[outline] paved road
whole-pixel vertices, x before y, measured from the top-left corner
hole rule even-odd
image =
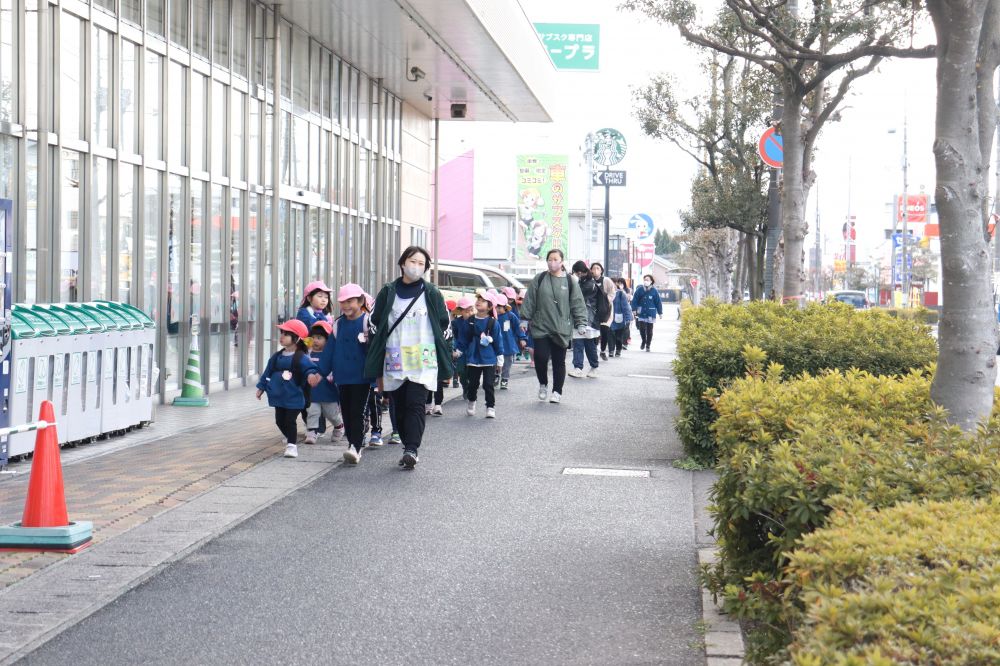
[[[358,468],[338,468],[194,553],[26,657],[27,664],[172,664],[243,663],[414,664],[705,664],[696,626],[700,618],[691,475],[668,465],[681,454],[671,430],[673,381],[626,375],[667,375],[669,355],[634,351],[603,365],[600,379],[570,380],[561,406],[537,402],[533,376],[520,373],[509,391],[499,393],[497,421],[466,417],[456,401],[446,405],[446,417],[432,421],[418,468],[410,474],[397,468],[398,446],[368,451]],[[650,469],[652,478],[567,476],[564,467]],[[656,347],[666,350],[675,322],[662,322]]]

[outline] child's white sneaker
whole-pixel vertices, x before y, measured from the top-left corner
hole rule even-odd
[[[474,416],[476,411],[476,402],[470,400],[467,404],[467,416]]]
[[[345,430],[345,426],[342,424],[334,427],[332,431],[331,437],[331,441],[337,442],[342,440],[344,436]]]
[[[286,446],[284,453],[284,457],[289,458],[297,458],[298,454],[297,449],[297,445],[289,442]]]
[[[495,408],[487,408],[486,414],[486,418],[489,419],[495,419],[496,417]]]
[[[305,444],[309,444],[311,445],[317,443],[317,432],[311,430],[307,432],[304,442]]]

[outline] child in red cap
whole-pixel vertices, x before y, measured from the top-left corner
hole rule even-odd
[[[282,348],[269,359],[258,382],[256,396],[258,400],[267,392],[269,406],[274,407],[276,424],[286,440],[285,457],[297,458],[297,417],[306,405],[304,387],[319,385],[320,377],[318,369],[309,358],[304,340],[308,335],[308,330],[302,322],[296,319],[285,322],[277,326],[282,332],[278,340]]]

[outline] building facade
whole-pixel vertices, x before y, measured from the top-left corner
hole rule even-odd
[[[204,384],[210,391],[251,382],[274,347],[274,324],[294,316],[305,284],[317,278],[335,286],[352,280],[371,290],[396,273],[395,261],[403,245],[427,243],[432,229],[433,126],[443,107],[431,103],[440,86],[456,90],[454,69],[467,81],[477,77],[475,66],[440,41],[450,33],[420,14],[427,2],[402,5],[390,0],[336,0],[267,6],[247,0],[0,0],[0,196],[15,201],[14,298],[19,303],[116,300],[140,306],[157,324],[157,349],[161,400],[178,391],[189,346],[199,344]],[[468,93],[472,120],[500,115],[507,90],[493,81]],[[421,40],[453,56],[447,68],[405,57],[415,44],[430,62],[438,54],[419,48]],[[467,29],[476,14],[470,0],[458,13],[453,30]],[[533,108],[514,111],[515,119],[548,119],[538,101]],[[528,86],[511,64],[503,74],[512,85]],[[503,40],[488,40],[490,47],[504,52]],[[492,93],[490,109],[476,102]]]
[[[483,208],[482,231],[473,236],[473,255],[475,261],[492,264],[516,275],[532,274],[545,268],[544,259],[529,263],[519,263],[515,261],[515,248],[519,231],[516,208]],[[600,260],[604,253],[604,226],[603,212],[593,211],[592,223],[588,231],[585,210],[572,209],[568,212],[569,224],[568,248],[562,248],[569,265],[578,259]]]

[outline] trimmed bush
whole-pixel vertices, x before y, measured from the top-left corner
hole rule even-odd
[[[903,309],[890,308],[882,310],[891,317],[915,320],[930,325],[934,325],[939,322],[940,316],[938,311],[920,307],[919,308]]]
[[[719,477],[712,494],[715,533],[720,553],[719,563],[706,571],[706,583],[722,598],[728,611],[759,623],[748,645],[753,660],[774,653],[788,643],[795,615],[782,574],[789,553],[803,536],[825,525],[831,510],[847,497],[879,509],[907,501],[986,497],[1000,487],[1000,422],[996,417],[974,438],[945,423],[944,412],[930,404],[930,376],[917,371],[900,378],[878,377],[862,371],[834,372],[784,382],[781,365],[771,364],[765,373],[761,368],[763,352],[748,348],[749,376],[734,382],[721,396],[709,393],[719,417],[714,426],[720,449]]]
[[[709,301],[704,305],[684,309],[674,369],[678,384],[677,399],[680,411],[676,429],[689,455],[705,463],[715,462],[717,455],[711,426],[716,415],[704,397],[706,390],[724,387],[728,382],[745,375],[744,348],[747,344],[762,348],[772,360],[783,365],[791,376],[807,372],[816,374],[825,369],[861,369],[876,375],[900,375],[933,362],[938,351],[928,327],[916,321],[893,318],[876,310],[860,311],[840,303],[809,305],[801,309],[769,302],[755,302],[733,305]]]
[[[801,546],[791,555],[786,577],[800,584],[805,613],[788,652],[789,662],[798,666],[818,666],[822,664],[851,664],[976,665],[1000,663],[1000,506],[1000,497],[985,501],[957,501],[920,504],[906,503],[880,511],[858,505],[832,515],[828,526],[804,538]]]

